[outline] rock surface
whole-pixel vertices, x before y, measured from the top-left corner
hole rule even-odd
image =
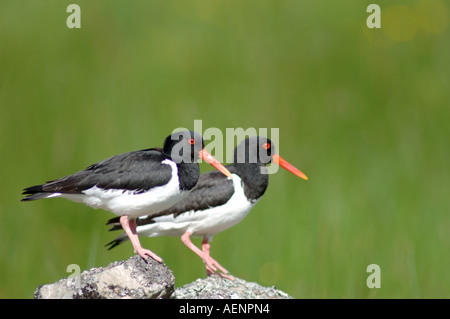
[[[146,261],[136,255],[125,261],[117,262],[112,263],[106,267],[94,268],[88,271],[83,271],[79,277],[65,278],[55,283],[41,286],[38,287],[34,295],[35,299],[141,299],[148,299],[169,298],[174,290],[174,276],[170,269],[165,265],[157,262],[150,258]]]
[[[288,294],[273,287],[264,287],[256,283],[251,282],[247,282],[241,279],[237,278],[233,280],[226,279],[219,276],[210,276],[206,278],[199,279],[180,288],[176,289],[172,297],[175,299],[293,299]]]
[[[216,276],[199,279],[175,290],[175,279],[171,270],[164,264],[160,264],[150,258],[146,261],[136,255],[127,260],[113,263],[105,267],[94,268],[83,272],[78,277],[64,278],[55,283],[39,286],[34,295],[34,299],[169,299],[292,299],[289,295],[273,287],[264,287],[256,283],[250,283],[238,278],[231,280]]]

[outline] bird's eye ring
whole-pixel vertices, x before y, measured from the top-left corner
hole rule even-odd
[[[271,145],[269,144],[271,143],[264,143],[262,146],[263,148],[267,150],[268,149],[269,149]]]
[[[188,141],[189,144],[194,145],[195,143],[195,139],[194,138],[190,138]]]

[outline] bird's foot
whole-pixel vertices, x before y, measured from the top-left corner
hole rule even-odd
[[[219,276],[223,278],[229,279],[229,280],[233,281],[236,279],[230,274],[229,274],[218,272],[208,272],[207,270],[207,276],[211,276],[214,275]]]
[[[141,248],[135,250],[135,254],[136,253],[144,259],[147,260],[149,256],[156,261],[160,263],[164,262],[163,261],[163,259],[151,251],[147,249],[145,249],[141,247]]]
[[[230,273],[222,266],[215,260],[210,256],[208,255],[209,256],[205,256],[204,262],[206,267],[207,273],[208,276],[213,275],[218,275],[224,278],[226,278],[230,280],[234,280],[234,277],[230,275]]]

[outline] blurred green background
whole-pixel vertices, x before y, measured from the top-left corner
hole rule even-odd
[[[21,189],[67,175],[115,154],[159,145],[175,127],[193,128],[195,118],[203,121],[203,128],[280,128],[280,154],[307,174],[310,180],[306,182],[282,170],[270,177],[269,188],[261,201],[240,224],[214,237],[211,254],[235,276],[264,285],[273,285],[296,298],[450,298],[450,202],[449,189],[450,51],[449,2],[441,0],[375,1],[262,0],[170,1],[75,1],[81,8],[81,29],[68,29],[66,25],[68,0],[22,1],[0,1],[0,298],[32,298],[37,285],[54,282],[69,275],[66,271],[68,264],[79,264],[82,270],[129,258],[133,254],[129,242],[109,252],[103,246],[119,233],[110,233],[104,223],[114,215],[60,199],[21,203]],[[163,257],[175,274],[177,287],[206,275],[202,261],[176,238],[143,238],[143,245]],[[382,29],[368,29],[366,7],[374,2],[381,6]],[[366,285],[368,264],[381,266],[381,289],[369,289]],[[202,171],[211,169],[202,163]]]

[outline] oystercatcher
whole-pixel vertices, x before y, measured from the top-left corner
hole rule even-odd
[[[101,208],[120,216],[120,224],[133,245],[135,252],[146,260],[148,255],[161,263],[162,259],[150,250],[142,248],[136,230],[136,218],[143,215],[151,216],[170,207],[187,195],[196,184],[199,178],[199,167],[197,160],[201,158],[219,170],[221,175],[230,176],[230,172],[204,149],[204,141],[200,134],[190,131],[183,131],[172,134],[166,138],[162,149],[158,148],[147,149],[120,154],[104,160],[88,167],[84,170],[68,176],[39,185],[26,188],[23,193],[27,195],[21,201],[28,201],[46,198],[53,198],[60,197],[85,204],[96,209]]]
[[[229,272],[210,256],[210,242],[214,235],[233,226],[241,221],[261,198],[268,185],[268,175],[265,170],[268,163],[272,161],[294,174],[306,180],[306,175],[276,154],[272,143],[269,138],[255,136],[246,139],[235,148],[233,164],[226,166],[232,175],[232,180],[215,171],[206,172],[200,176],[199,181],[188,196],[171,207],[158,213],[137,219],[137,234],[152,237],[163,236],[181,236],[182,242],[199,256],[200,256],[205,264],[208,275],[216,273],[228,278],[233,278],[228,276]],[[110,249],[120,244],[128,238],[124,233],[106,245]],[[202,251],[190,241],[190,236],[203,236]],[[117,218],[109,221],[106,225],[113,225],[112,230],[120,229]]]

